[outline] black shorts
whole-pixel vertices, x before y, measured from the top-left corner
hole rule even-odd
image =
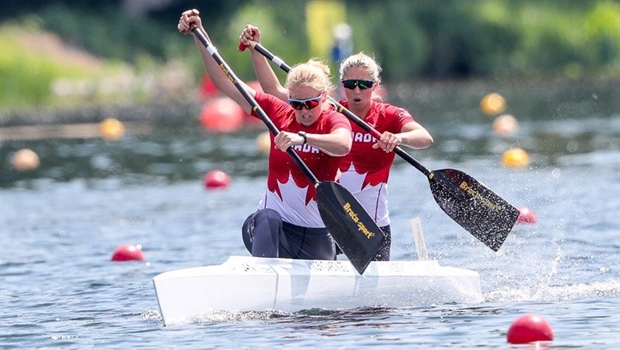
[[[294,225],[283,221],[279,213],[272,209],[261,209],[250,215],[245,221],[242,228],[242,235],[245,246],[254,257],[266,257],[319,260],[336,260],[336,249],[334,241],[325,228],[310,228]]]

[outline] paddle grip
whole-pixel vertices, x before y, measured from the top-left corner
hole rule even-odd
[[[238,50],[242,52],[244,52],[247,47],[249,47],[249,46],[242,43],[241,42],[238,46]],[[253,36],[255,33],[254,29],[252,32]]]
[[[201,13],[196,9],[192,9],[190,15],[189,13],[189,17],[196,16],[197,16]],[[196,26],[195,25],[188,28],[190,29],[181,33],[185,35],[188,34],[189,34]]]

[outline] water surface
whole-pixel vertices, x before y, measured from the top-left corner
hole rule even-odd
[[[430,169],[455,168],[470,174],[517,207],[526,206],[535,212],[538,223],[517,225],[498,253],[490,250],[447,217],[433,200],[425,177],[406,162],[397,160],[390,181],[394,260],[416,259],[410,220],[420,217],[430,256],[444,266],[455,266],[480,272],[484,303],[473,305],[452,304],[398,309],[310,310],[295,312],[212,313],[172,327],[163,327],[151,279],[158,274],[169,270],[222,263],[229,255],[248,255],[240,238],[240,226],[260,198],[265,184],[265,156],[256,148],[255,139],[262,129],[245,130],[233,135],[206,134],[193,122],[153,129],[150,133],[130,134],[115,143],[93,138],[2,141],[0,151],[0,347],[4,349],[41,348],[83,349],[96,348],[272,349],[278,347],[356,349],[370,347],[419,349],[440,348],[509,348],[505,334],[515,318],[528,313],[540,314],[551,324],[556,338],[549,346],[554,349],[619,349],[620,343],[620,107],[607,90],[595,85],[552,89],[545,97],[540,90],[506,87],[510,110],[520,122],[518,133],[504,138],[491,133],[492,117],[481,115],[471,100],[447,99],[443,106],[433,102],[442,96],[435,91],[424,100],[424,90],[414,96],[418,119],[428,127],[437,142],[428,150],[409,152]],[[18,172],[10,168],[10,156],[23,146],[37,151],[42,165],[33,172]],[[142,244],[147,262],[114,263],[109,260],[115,248],[126,243]],[[201,176],[215,168],[229,172],[233,184],[223,191],[206,191]],[[501,166],[501,153],[513,146],[523,147],[530,156],[530,166],[518,169]]]

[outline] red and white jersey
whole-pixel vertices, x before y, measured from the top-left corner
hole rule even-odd
[[[394,151],[387,153],[379,148],[373,150],[372,145],[376,143],[377,139],[355,123],[351,122],[353,141],[352,149],[350,153],[341,159],[340,169],[341,175],[339,182],[353,194],[380,227],[390,225],[388,205],[388,181],[390,169],[395,157]],[[415,120],[406,110],[386,103],[373,101],[370,109],[365,117],[359,116],[368,124],[381,133],[388,131],[396,134],[401,132],[404,125]],[[347,101],[341,101],[342,106],[347,107]]]
[[[298,226],[320,228],[325,227],[318,210],[315,188],[288,153],[274,148],[273,135],[270,136],[271,146],[269,154],[267,187],[265,195],[259,204],[258,209],[269,208],[276,210],[282,217],[284,221]],[[295,110],[287,103],[267,94],[257,92],[254,98],[279,130],[296,133],[300,131],[304,131],[309,134],[327,134],[338,128],[345,128],[351,131],[351,125],[347,118],[341,114],[331,109],[323,111],[317,122],[307,128],[295,121]],[[319,181],[336,181],[342,157],[330,156],[313,146],[307,144],[292,146],[295,151]],[[252,114],[257,117],[254,111]]]

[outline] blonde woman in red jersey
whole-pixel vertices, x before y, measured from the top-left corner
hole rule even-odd
[[[381,102],[376,93],[379,86],[381,69],[374,59],[362,52],[346,58],[340,65],[340,78],[346,99],[339,102],[382,134],[379,140],[352,122],[353,143],[351,152],[342,158],[340,165],[341,174],[340,181],[359,201],[385,233],[385,239],[374,260],[385,261],[390,259],[391,235],[388,201],[388,180],[391,166],[395,158],[394,147],[399,146],[407,146],[414,149],[428,148],[433,142],[433,138],[426,129],[413,118],[405,109]],[[260,42],[260,29],[248,24],[240,35],[240,42],[250,48],[252,60],[259,81],[263,90],[281,99],[285,99],[289,90],[280,84],[267,59],[250,45],[250,41]]]
[[[335,181],[338,176],[341,157],[350,152],[352,140],[350,123],[344,116],[334,111],[325,103],[326,97],[332,89],[327,66],[314,60],[293,67],[286,83],[288,94],[284,100],[258,91],[244,84],[244,88],[256,101],[280,131],[277,136],[271,136],[267,188],[257,210],[246,219],[242,229],[244,243],[253,256],[305,259],[336,260],[336,247],[322,220],[317,207],[315,188],[286,152],[289,147],[293,148],[319,181]],[[195,26],[204,30],[199,16],[191,10],[182,13],[177,29],[182,33],[191,33],[201,55],[206,73],[217,88],[236,102],[248,113],[252,112],[250,105],[191,31]]]

